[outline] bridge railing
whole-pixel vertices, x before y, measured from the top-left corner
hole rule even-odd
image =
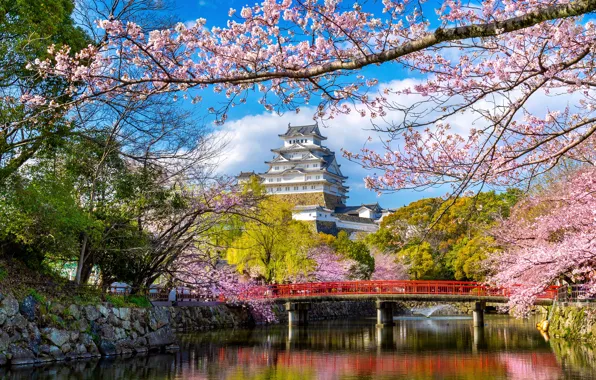
[[[439,295],[493,297],[509,297],[511,292],[506,289],[489,287],[481,283],[468,281],[441,281],[409,280],[389,280],[385,281],[358,281],[315,283],[285,284],[257,287],[245,293],[242,298],[249,299],[269,299],[303,297],[354,295],[401,295]],[[538,298],[554,299],[557,295],[557,287],[550,287]]]

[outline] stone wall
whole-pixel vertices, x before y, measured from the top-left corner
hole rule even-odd
[[[583,341],[592,344],[596,344],[596,305],[583,303],[571,303],[567,304],[556,304],[551,311],[549,322],[549,327],[548,332],[550,336],[567,340]]]
[[[329,209],[334,210],[337,206],[341,206],[342,202],[340,197],[326,193],[321,191],[322,192],[311,192],[291,194],[273,194],[273,196],[277,197],[282,200],[291,204],[296,205],[308,206],[313,205],[317,205],[325,207]]]
[[[376,315],[375,302],[373,301],[341,301],[337,302],[329,301],[311,303],[311,308],[308,312],[308,319],[313,321],[318,320],[325,320],[345,318],[371,317]],[[287,322],[288,318],[288,313],[283,304],[274,304],[273,309],[274,313],[280,322]]]
[[[232,328],[242,326],[248,326],[254,324],[250,311],[245,307],[240,306],[234,307],[223,305],[215,306],[183,307],[169,307],[171,326],[175,331],[197,331],[216,328]]]
[[[20,303],[11,295],[0,295],[0,365],[19,365],[107,356],[145,354],[150,351],[176,349],[174,335],[169,321],[170,316],[168,308],[117,308],[107,305],[71,305],[67,306],[57,303],[48,302],[40,303],[30,295]]]

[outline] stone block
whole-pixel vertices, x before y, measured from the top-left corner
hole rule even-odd
[[[167,327],[165,327],[150,333],[146,335],[147,342],[150,348],[162,347],[174,343],[174,335],[171,329]]]
[[[33,352],[27,348],[22,347],[12,344],[11,344],[9,348],[9,353],[11,357],[11,364],[16,366],[21,365],[27,365],[36,363],[36,358]]]
[[[100,316],[100,314],[98,310],[95,306],[89,305],[85,307],[85,312],[87,317],[89,321],[93,321],[97,320]]]
[[[81,312],[78,306],[73,304],[74,305],[70,305],[68,309],[71,316],[73,316],[73,318],[79,320],[81,317]]]
[[[44,328],[42,331],[43,336],[55,345],[61,347],[70,340],[70,331],[59,330],[55,328]]]
[[[104,356],[108,357],[117,355],[116,345],[113,342],[109,341],[101,341],[98,348],[102,356]]]
[[[10,336],[5,332],[1,330],[0,331],[0,352],[2,351],[6,351],[8,348],[11,342]]]
[[[21,303],[19,307],[20,314],[24,316],[28,321],[34,321],[36,316],[38,302],[33,296],[29,295],[29,296],[25,297]]]
[[[2,301],[0,305],[4,312],[8,317],[11,317],[17,314],[19,310],[19,304],[17,300],[10,294],[9,295],[5,297]]]

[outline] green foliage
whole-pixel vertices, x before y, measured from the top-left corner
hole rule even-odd
[[[346,231],[340,231],[336,238],[330,235],[321,234],[321,240],[335,249],[339,253],[345,257],[353,260],[357,262],[357,265],[350,270],[354,279],[369,279],[374,271],[375,265],[374,257],[372,256],[368,247],[364,241],[351,241]]]
[[[80,208],[72,191],[72,182],[65,176],[57,176],[46,167],[44,162],[37,165],[31,166],[28,171],[28,179],[12,177],[8,187],[0,187],[0,218],[4,222],[0,227],[0,250],[4,255],[18,258],[33,268],[40,269],[46,256],[59,257],[76,257],[79,235],[82,230],[93,223]]]
[[[145,296],[137,296],[133,295],[127,297],[127,302],[135,307],[144,308],[148,308],[152,307],[152,305],[148,298]]]
[[[517,190],[513,189],[503,193],[484,192],[472,197],[463,197],[453,200],[443,200],[439,198],[422,199],[405,206],[383,219],[379,231],[366,237],[366,243],[381,250],[394,252],[409,267],[412,278],[421,279],[458,279],[483,280],[485,275],[482,263],[489,254],[497,250],[494,240],[486,234],[498,219],[508,217],[511,207],[517,202],[521,193]]]
[[[4,94],[42,94],[59,102],[68,101],[67,97],[63,95],[68,82],[55,77],[41,78],[27,69],[27,64],[37,59],[45,59],[48,55],[47,48],[54,43],[58,48],[62,45],[70,45],[72,55],[90,42],[81,29],[76,27],[71,16],[74,9],[74,2],[70,0],[0,0],[0,73],[0,90]],[[7,127],[0,136],[0,153],[2,153],[2,164],[0,168],[0,183],[16,172],[28,160],[40,152],[51,150],[58,144],[62,138],[70,133],[72,123],[60,114],[45,113],[36,115],[36,122],[13,123],[31,115],[22,105],[4,100],[0,105],[0,124]]]
[[[260,203],[258,212],[255,220],[250,220],[244,224],[241,235],[234,241],[226,253],[227,262],[236,266],[240,272],[245,273],[269,283],[274,282],[283,283],[306,273],[313,264],[307,255],[310,248],[318,244],[318,238],[306,223],[292,220],[292,205],[272,199],[265,199]]]
[[[47,300],[46,301],[46,297],[40,294],[34,289],[29,288],[28,294],[34,298],[38,303],[45,304]]]
[[[144,296],[130,295],[123,295],[111,294],[105,296],[105,300],[111,304],[114,307],[120,308],[125,307],[131,307],[148,308],[152,306],[152,305],[148,298]]]
[[[125,296],[121,295],[106,295],[106,301],[110,303],[113,307],[122,308],[120,307],[125,307],[127,303],[126,302]]]

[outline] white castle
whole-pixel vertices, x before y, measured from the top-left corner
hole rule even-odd
[[[295,220],[314,221],[318,231],[335,234],[340,230],[351,232],[376,232],[381,219],[391,211],[382,209],[378,204],[363,204],[359,206],[346,206],[348,187],[344,184],[347,179],[342,173],[334,152],[321,144],[327,138],[322,136],[317,124],[302,126],[288,126],[287,131],[279,136],[283,143],[282,147],[270,150],[275,154],[272,160],[264,162],[270,167],[265,173],[241,172],[237,179],[242,182],[255,175],[260,178],[268,193],[279,196],[296,205],[293,215]]]

